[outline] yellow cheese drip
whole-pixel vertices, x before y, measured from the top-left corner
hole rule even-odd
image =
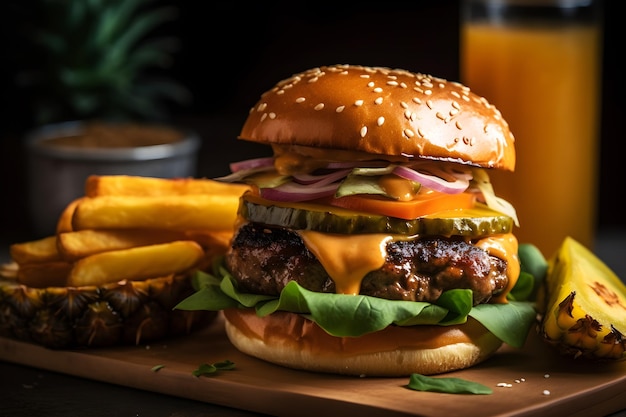
[[[382,175],[378,181],[379,185],[384,189],[386,193],[399,201],[412,201],[419,190],[419,187],[416,187],[413,182],[400,177],[396,175]]]
[[[336,293],[349,294],[359,294],[362,280],[367,273],[381,268],[385,261],[386,255],[386,245],[394,236],[386,234],[340,235],[301,230],[299,233],[308,249],[314,254],[326,270],[335,283]],[[506,261],[507,265],[506,273],[508,278],[508,287],[498,296],[493,298],[493,302],[500,303],[507,303],[506,296],[515,285],[520,273],[520,265],[518,255],[518,242],[515,236],[510,233],[490,236],[479,240],[475,245],[490,254]]]
[[[308,249],[315,255],[335,283],[335,292],[343,294],[359,294],[362,279],[368,273],[382,267],[386,258],[386,243],[392,239],[392,235],[382,234],[340,235],[301,230],[299,233]]]
[[[507,303],[506,296],[515,285],[519,276],[521,269],[518,254],[518,243],[517,239],[512,233],[506,234],[495,235],[481,239],[476,244],[476,246],[486,251],[491,255],[507,261],[507,267],[506,272],[508,279],[508,286],[499,296],[494,298],[492,302],[499,303]]]

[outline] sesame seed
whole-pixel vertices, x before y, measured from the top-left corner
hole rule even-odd
[[[271,112],[268,114],[270,119],[275,119],[276,117],[276,113],[272,112]]]
[[[387,85],[395,86],[398,86],[398,82],[396,81],[389,81],[388,80]]]
[[[407,128],[408,129],[404,129],[403,133],[409,138],[412,138],[415,134],[412,130]]]
[[[371,81],[366,85],[371,88],[372,86],[373,88],[375,84],[374,83],[374,82]]]
[[[304,97],[300,97],[296,99],[296,101],[297,103],[301,103],[305,101],[306,99]]]
[[[455,125],[458,130],[462,130],[462,127],[458,120],[455,123]]]
[[[281,89],[282,90],[279,90],[275,93],[278,95],[282,95],[286,92],[285,91]]]
[[[400,105],[403,109],[408,109],[408,104],[406,102],[402,101],[401,100]]]
[[[435,116],[441,120],[445,120],[444,121],[446,120],[446,116],[439,112],[437,112]]]
[[[415,97],[411,100],[415,103],[418,104],[422,104],[422,103],[421,99],[420,99],[416,97]]]
[[[267,103],[260,103],[257,109],[257,111],[262,112],[260,111],[264,111],[267,106]]]
[[[376,87],[373,91],[376,93],[380,93],[384,90],[382,88],[378,87]]]
[[[455,101],[454,100],[451,104],[453,108],[457,109],[458,110],[462,109],[461,108],[460,104]]]
[[[313,108],[317,111],[322,110],[324,107],[324,103],[320,103],[318,104]]]
[[[313,83],[318,81],[319,78],[317,77],[311,77],[308,81],[309,83]]]
[[[429,109],[433,109],[433,102],[431,100],[427,100],[426,103],[429,108]]]
[[[429,95],[433,94],[432,93],[432,90],[426,90],[425,89],[424,94]]]
[[[497,387],[503,387],[508,388],[512,387],[512,384],[503,382],[497,384]]]
[[[551,395],[551,392],[548,390],[543,390],[542,394],[545,396],[547,396]]]
[[[418,92],[423,94],[424,92],[424,90],[418,87],[414,87],[414,90]]]
[[[424,132],[420,129],[418,127],[418,135],[421,137],[425,137]]]
[[[379,97],[375,99],[374,103],[378,105],[382,104],[383,102],[383,98],[381,97]]]
[[[267,113],[263,113],[261,117],[261,121],[264,121],[267,117]]]
[[[459,110],[455,109],[451,109],[453,110],[450,110],[449,115],[452,116],[456,116],[454,115],[458,114]]]
[[[341,105],[343,106],[338,106],[335,111],[338,113],[341,113],[345,108],[345,106]]]
[[[400,84],[401,89],[402,88],[407,88],[407,87],[406,83],[402,82]]]
[[[361,137],[365,137],[367,133],[368,129],[367,130],[367,126],[363,126],[360,131],[360,135]]]
[[[359,107],[363,105],[363,100],[356,100],[354,103],[354,105]]]
[[[386,119],[382,116],[379,116],[377,120],[377,124],[378,126],[382,126],[384,124],[385,120]]]
[[[550,374],[546,373],[545,375],[544,373],[544,378],[547,378],[545,379],[550,378]]]
[[[411,116],[411,111],[407,109],[407,110],[404,111],[404,117],[409,120],[410,120]]]

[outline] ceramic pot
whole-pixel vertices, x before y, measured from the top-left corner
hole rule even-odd
[[[144,129],[153,129],[139,143],[126,146],[122,143],[108,144],[96,144],[74,143],[74,139],[86,134],[87,124],[80,122],[67,122],[42,127],[31,132],[26,139],[28,202],[33,232],[42,237],[54,234],[59,216],[68,203],[84,194],[84,182],[89,175],[116,175],[120,174],[166,178],[185,177],[192,177],[196,175],[197,155],[201,142],[199,137],[193,132],[162,126],[165,130],[166,135],[154,134],[160,126],[148,125]],[[120,142],[120,134],[114,133],[110,135],[111,141]],[[141,131],[144,127],[134,124],[133,131]],[[101,125],[99,129],[104,129],[105,125]]]

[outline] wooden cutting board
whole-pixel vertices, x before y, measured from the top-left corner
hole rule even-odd
[[[455,377],[482,383],[495,391],[490,395],[462,395],[422,392],[406,389],[409,378],[362,378],[321,374],[291,370],[255,359],[237,351],[227,340],[221,318],[208,328],[192,335],[147,345],[88,350],[52,350],[28,343],[0,337],[0,359],[7,361],[100,381],[216,404],[279,416],[319,416],[325,413],[376,416],[529,416],[533,415],[604,416],[626,408],[626,362],[604,364],[583,362],[560,357],[532,333],[523,349],[515,349],[505,346],[491,359],[473,368],[447,374],[441,377]],[[196,377],[191,374],[201,364],[218,362],[227,359],[235,362],[235,369],[216,373],[210,376]],[[159,371],[152,370],[156,365],[163,365]]]

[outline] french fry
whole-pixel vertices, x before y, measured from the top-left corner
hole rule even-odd
[[[234,229],[229,230],[221,231],[205,231],[201,230],[187,231],[185,234],[189,240],[193,240],[197,242],[204,248],[227,248],[230,244],[230,242],[234,234]]]
[[[72,268],[71,262],[55,261],[53,262],[26,264],[20,264],[17,273],[17,281],[21,284],[36,288],[57,287],[65,286],[69,274]]]
[[[206,232],[204,231],[190,231],[185,234],[191,239],[195,241],[201,245],[205,252],[204,260],[196,268],[204,270],[210,268],[215,257],[222,256],[226,253],[230,245],[234,232],[230,231]]]
[[[11,262],[0,264],[0,277],[7,279],[11,279],[16,280],[17,278],[17,274],[19,267],[19,266],[15,261],[11,261]]]
[[[96,229],[121,229],[128,228],[177,230],[181,231],[190,230],[204,230],[219,231],[232,230],[236,219],[239,200],[239,196],[233,195],[187,195],[183,196],[153,196],[149,197],[127,196],[101,196],[82,200],[76,207],[72,221],[73,230]]]
[[[67,286],[76,286],[97,285],[124,280],[141,280],[183,272],[192,268],[200,262],[204,255],[204,250],[194,241],[177,241],[167,243],[101,253],[82,258],[74,263],[67,280]]]
[[[92,197],[111,195],[134,196],[162,196],[204,194],[241,195],[251,187],[247,185],[226,183],[208,179],[182,178],[165,179],[161,178],[119,175],[106,175],[102,176],[92,175],[87,178],[85,185],[85,196]]]
[[[20,265],[38,263],[43,263],[55,261],[60,261],[61,257],[57,249],[56,236],[49,236],[41,239],[25,242],[11,244],[9,249],[11,258]]]
[[[87,197],[79,197],[71,202],[65,207],[60,216],[57,222],[56,233],[72,232],[72,218],[76,207],[80,201]]]
[[[72,232],[60,233],[57,237],[57,248],[63,259],[70,260],[75,260],[89,256],[98,253],[129,248],[163,243],[187,239],[186,233],[178,231],[162,230],[143,230],[131,229],[101,230],[88,229]]]

